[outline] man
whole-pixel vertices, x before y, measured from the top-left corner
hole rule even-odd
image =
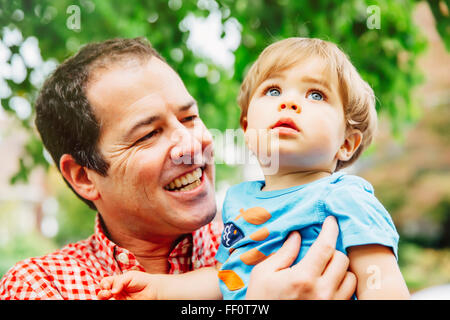
[[[45,146],[52,156],[69,187],[93,209],[98,211],[95,234],[86,240],[71,244],[54,253],[20,262],[9,271],[0,282],[0,299],[95,299],[100,289],[99,284],[103,277],[137,269],[151,273],[180,273],[213,265],[221,230],[212,221],[216,212],[214,193],[214,165],[212,161],[212,139],[199,117],[197,105],[179,77],[147,42],[141,39],[114,39],[85,46],[77,54],[60,65],[44,85],[36,103],[36,124]],[[247,297],[252,299],[273,298],[329,298],[348,299],[355,289],[355,276],[347,271],[348,258],[334,249],[338,229],[335,222],[328,220],[320,236],[301,263],[289,268],[298,253],[301,239],[298,233],[293,233],[279,252],[258,265],[252,274]]]

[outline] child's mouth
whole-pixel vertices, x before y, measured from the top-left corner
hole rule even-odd
[[[289,118],[283,118],[279,120],[272,126],[271,125],[271,129],[276,129],[278,130],[280,134],[285,134],[301,132],[293,120]]]

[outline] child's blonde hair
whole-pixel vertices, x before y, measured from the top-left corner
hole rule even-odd
[[[274,75],[292,67],[301,61],[314,56],[320,57],[326,61],[329,71],[337,74],[339,85],[339,93],[342,99],[347,129],[359,129],[363,136],[360,147],[348,161],[337,161],[336,171],[353,163],[371,142],[377,126],[377,116],[375,106],[375,98],[373,90],[361,77],[346,55],[333,43],[319,39],[309,38],[289,38],[277,42],[265,48],[248,72],[241,86],[238,101],[241,110],[240,125],[244,127],[250,101],[259,85],[264,81]]]

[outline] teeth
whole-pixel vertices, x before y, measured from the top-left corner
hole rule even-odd
[[[193,172],[194,175],[196,179],[200,179],[202,175],[202,170],[203,169],[199,168]]]
[[[201,184],[200,178],[202,177],[202,168],[198,168],[192,172],[188,173],[183,176],[173,180],[173,181],[164,188],[168,190],[173,190],[179,188],[177,191],[187,191],[191,190],[195,188],[199,185]]]
[[[201,183],[200,180],[196,180],[196,181],[180,189],[180,191],[189,191],[197,187]]]

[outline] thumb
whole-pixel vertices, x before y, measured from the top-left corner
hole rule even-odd
[[[261,268],[262,267],[275,271],[278,271],[290,267],[298,256],[301,244],[301,237],[299,231],[295,231],[290,233],[288,237],[280,249],[259,264]]]
[[[118,294],[122,292],[123,290],[128,291],[130,288],[131,283],[133,279],[132,278],[131,272],[126,272],[126,273],[113,277],[113,281],[111,287],[111,293],[114,294]]]

